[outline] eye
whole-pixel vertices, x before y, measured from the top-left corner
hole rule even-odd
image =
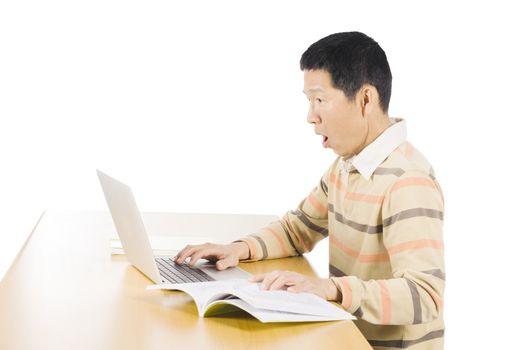
[[[322,99],[318,98],[316,98],[316,100],[318,103],[322,103]]]

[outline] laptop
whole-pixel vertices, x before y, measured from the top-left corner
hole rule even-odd
[[[249,273],[237,267],[233,267],[219,272],[214,264],[202,259],[192,268],[185,264],[180,265],[175,263],[172,256],[154,256],[146,229],[141,215],[130,187],[97,169],[97,174],[101,184],[108,206],[125,254],[133,266],[154,282],[159,284],[172,283],[189,283],[235,279],[249,279]]]

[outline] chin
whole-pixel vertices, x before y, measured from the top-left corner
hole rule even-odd
[[[347,155],[342,153],[343,152],[341,152],[334,150],[334,153],[346,160],[348,158],[349,158],[351,157]]]
[[[353,157],[354,154],[351,154],[347,152],[341,151],[337,149],[330,147],[328,147],[332,149],[334,153],[341,157],[345,160],[349,159],[349,158]]]

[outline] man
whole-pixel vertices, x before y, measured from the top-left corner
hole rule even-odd
[[[339,301],[345,309],[358,317],[357,325],[374,348],[443,349],[443,293],[445,280],[442,231],[444,205],[441,190],[427,161],[406,139],[405,121],[388,117],[392,77],[385,53],[373,39],[358,31],[330,35],[311,45],[302,56],[300,65],[304,73],[304,91],[310,104],[307,120],[323,139],[323,147],[333,149],[339,156],[324,174],[319,183],[294,211],[290,211],[281,219],[258,232],[228,245],[207,244],[186,247],[174,258],[181,264],[188,258],[191,266],[200,258],[215,260],[219,270],[237,265],[239,261],[268,259],[299,255],[309,251],[323,238],[329,238],[330,279],[309,277],[291,271],[279,271],[253,276],[253,282],[260,282],[263,290],[285,289],[292,292],[311,292],[331,301]]]

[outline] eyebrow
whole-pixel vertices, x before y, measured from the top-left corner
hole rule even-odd
[[[311,88],[306,91],[303,90],[303,92],[305,95],[308,91],[308,93],[319,92],[324,92],[323,89],[316,87],[318,88]]]

